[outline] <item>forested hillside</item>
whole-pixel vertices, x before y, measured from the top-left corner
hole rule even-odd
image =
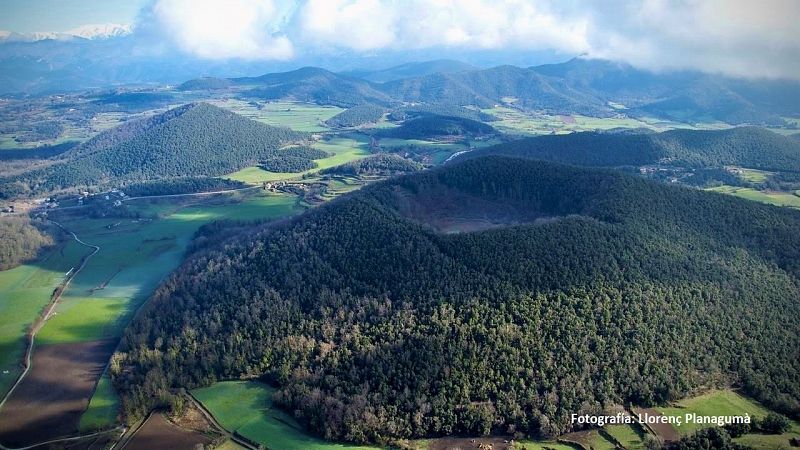
[[[250,96],[265,99],[290,99],[298,101],[349,107],[367,103],[382,105],[392,103],[393,99],[376,86],[368,81],[336,74],[321,68],[307,67],[288,72],[269,74],[257,77],[243,78],[237,78],[232,80],[235,84],[252,87],[246,94]]]
[[[717,120],[735,124],[783,124],[782,116],[793,116],[797,114],[797,105],[800,100],[800,85],[794,80],[745,80],[693,72],[678,72],[656,73],[637,69],[629,65],[595,59],[575,58],[567,62],[526,68],[506,66],[452,73],[437,73],[383,83],[382,88],[387,94],[404,101],[443,103],[489,107],[512,98],[515,106],[564,114],[582,114],[601,117],[614,115],[620,111],[610,106],[609,102],[624,105],[626,114],[634,116],[651,115],[682,121],[689,119],[700,121]]]
[[[387,137],[405,139],[426,139],[447,136],[477,136],[488,135],[496,133],[495,129],[491,126],[481,122],[461,117],[455,117],[443,116],[432,114],[422,114],[422,115],[406,121],[396,128],[391,128],[379,131],[375,134],[380,137]]]
[[[637,166],[660,163],[697,167],[732,165],[758,169],[796,172],[800,171],[800,142],[757,127],[741,127],[725,130],[704,131],[696,130],[674,130],[661,133],[632,134],[587,132],[564,135],[552,135],[528,138],[473,151],[459,156],[456,160],[474,158],[494,154],[539,159],[586,166]]]
[[[211,177],[177,177],[171,178],[154,180],[136,183],[127,184],[120,187],[126,195],[132,197],[162,195],[170,195],[190,193],[219,191],[237,189],[246,187],[247,185],[241,182],[227,179]]]
[[[528,69],[511,66],[500,66],[494,68],[455,73],[438,73],[420,77],[389,82],[382,85],[382,89],[393,97],[405,101],[451,104],[456,105],[473,105],[485,108],[490,108],[507,97],[515,98],[518,106],[557,113],[575,113],[598,116],[608,116],[613,113],[604,102],[592,93],[570,87],[558,78],[545,76]]]
[[[489,114],[477,110],[450,104],[434,104],[423,103],[410,106],[406,106],[393,109],[389,116],[389,119],[397,121],[405,120],[422,115],[429,114],[433,114],[442,116],[459,117],[477,121],[488,122],[497,121],[498,118]]]
[[[231,80],[222,78],[208,77],[196,79],[187,81],[179,85],[177,89],[181,91],[202,90],[214,90],[227,89],[233,84]]]
[[[32,223],[28,217],[2,217],[0,221],[0,271],[9,269],[27,261],[34,259],[42,249],[54,244],[53,230],[48,230],[42,222]]]
[[[280,387],[274,400],[321,436],[359,442],[418,436],[517,432],[551,436],[570,430],[570,413],[596,413],[609,404],[649,405],[677,399],[699,386],[733,382],[770,407],[800,417],[800,213],[698,190],[670,186],[603,169],[576,168],[538,161],[493,157],[469,161],[382,182],[333,201],[292,220],[260,227],[224,247],[198,252],[163,285],[128,330],[110,368],[128,421],[142,417],[152,407],[172,403],[172,389],[201,386],[226,377],[260,376]]]
[[[612,101],[626,105],[632,114],[654,114],[679,120],[710,118],[735,124],[758,123],[782,123],[780,116],[795,114],[800,97],[798,82],[789,80],[747,80],[689,71],[664,72],[658,73],[637,69],[625,63],[583,58],[575,58],[563,63],[531,67],[533,71],[545,76],[560,79],[571,89],[576,89],[607,101]]]
[[[307,139],[306,134],[269,126],[205,103],[186,105],[136,123],[127,124],[100,135],[62,154],[54,164],[15,176],[0,179],[0,197],[9,198],[74,187],[124,182],[136,182],[153,179],[186,176],[216,176],[232,172],[267,158],[280,156],[278,150],[286,143]]]
[[[356,175],[367,174],[392,174],[414,172],[422,169],[422,165],[410,160],[394,154],[377,154],[374,155],[322,170],[322,174]]]
[[[443,59],[430,61],[405,63],[397,66],[376,70],[356,70],[345,73],[348,75],[364,79],[375,82],[384,82],[439,73],[453,73],[471,70],[475,70],[476,67],[460,61]]]

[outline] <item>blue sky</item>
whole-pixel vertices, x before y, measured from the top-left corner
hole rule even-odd
[[[0,30],[6,30],[19,32],[52,31],[62,32],[86,24],[95,24],[112,23],[129,24],[134,22],[137,14],[149,0],[0,0]]]

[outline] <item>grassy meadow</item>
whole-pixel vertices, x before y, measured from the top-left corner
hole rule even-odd
[[[643,450],[645,447],[644,441],[646,434],[635,426],[626,424],[622,424],[618,425],[611,425],[604,427],[604,431],[621,443],[627,450]]]
[[[264,384],[250,381],[230,381],[217,383],[209,387],[193,390],[192,395],[202,403],[227,430],[236,432],[269,448],[288,450],[362,450],[375,449],[376,447],[344,445],[321,440],[307,434],[291,416],[273,407],[271,399],[274,389]]]
[[[107,374],[104,374],[99,381],[86,413],[81,418],[79,426],[81,431],[87,431],[104,428],[111,424],[115,423],[119,409],[119,398],[113,387],[110,379]]]
[[[755,418],[764,418],[770,411],[755,401],[728,390],[713,390],[704,394],[679,401],[674,406],[657,408],[663,415],[683,417],[686,413],[692,413],[702,416],[730,416],[747,414]],[[800,438],[800,424],[793,421],[790,430],[786,433],[779,435],[767,435],[752,433],[735,439],[736,442],[749,445],[759,449],[771,449],[788,448],[789,440],[794,437]],[[689,435],[701,428],[714,425],[704,425],[693,423],[683,423],[675,429],[683,436]]]
[[[329,129],[323,122],[344,110],[334,106],[325,106],[313,104],[289,102],[288,101],[260,103],[255,105],[247,101],[232,99],[214,100],[207,102],[217,106],[222,107],[249,118],[272,126],[285,127],[298,131],[309,132],[323,132]]]
[[[254,166],[243,169],[226,176],[226,178],[250,184],[258,184],[266,182],[300,178],[304,175],[312,174],[324,169],[340,165],[370,155],[368,138],[362,135],[354,134],[318,141],[312,146],[326,152],[331,156],[314,161],[319,165],[313,169],[297,173],[288,173],[270,172]]]
[[[800,208],[800,196],[795,193],[767,191],[762,191],[750,188],[723,185],[718,187],[710,188],[711,191],[737,196],[738,197],[769,204],[777,206]]]

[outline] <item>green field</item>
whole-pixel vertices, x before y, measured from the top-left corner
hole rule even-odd
[[[762,183],[766,181],[768,177],[773,172],[769,172],[760,170],[744,168],[738,168],[741,172],[741,178],[746,181],[753,183]]]
[[[120,336],[129,318],[137,304],[124,297],[115,298],[91,297],[77,297],[73,296],[59,304],[54,314],[36,337],[36,345],[89,341],[103,338]]]
[[[244,447],[229,439],[221,444],[221,445],[215,448],[215,450],[245,450],[245,447]]]
[[[155,218],[146,220],[113,218],[109,219],[65,218],[60,220],[65,227],[74,232],[85,242],[101,248],[74,277],[51,317],[37,335],[36,344],[48,344],[91,341],[106,338],[119,338],[134,313],[167,275],[179,265],[194,233],[201,225],[217,219],[249,220],[281,217],[300,211],[294,196],[257,192],[250,195],[234,194],[238,201],[204,199],[202,204],[187,206],[173,200],[162,200],[152,205],[148,200],[137,200],[139,212],[151,212]],[[6,390],[16,376],[24,349],[25,332],[48,302],[53,289],[90,249],[70,240],[37,263],[22,266],[0,273],[0,340],[3,369],[2,388]],[[117,401],[109,384],[101,382],[81,425],[89,428],[108,424],[116,415]]]
[[[89,252],[87,248],[73,241],[67,241],[51,249],[38,261],[0,272],[0,395],[5,393],[20,373],[26,342],[25,336],[29,328],[49,302],[54,288],[63,281],[66,273],[79,262],[82,256]]]
[[[604,431],[620,442],[627,450],[641,450],[645,448],[644,445],[645,434],[641,431],[631,425],[612,425],[604,427]]]
[[[704,416],[728,416],[748,414],[752,417],[760,418],[766,416],[769,411],[754,401],[727,390],[714,390],[702,395],[682,400],[673,407],[656,408],[664,415],[682,417],[689,412]],[[693,423],[682,423],[681,426],[675,426],[679,433],[683,435],[688,435],[705,426]]]
[[[97,385],[95,393],[91,400],[88,408],[81,418],[79,427],[81,431],[101,429],[112,426],[116,421],[117,415],[119,408],[119,398],[113,387],[108,375],[104,374]]]
[[[580,115],[560,116],[525,111],[505,106],[499,106],[481,111],[499,117],[499,121],[489,123],[494,127],[512,134],[537,135],[554,133],[559,134],[582,131],[606,130],[616,128],[645,128],[657,131],[663,131],[672,129],[683,128],[716,129],[729,127],[729,125],[717,122],[697,123],[692,124],[648,117],[635,118],[622,115],[615,117],[593,117]]]
[[[628,117],[598,118],[578,115],[568,116],[557,116],[535,113],[530,113],[507,107],[499,107],[481,110],[484,112],[498,117],[500,121],[490,122],[493,127],[514,134],[526,134],[535,135],[556,133],[558,134],[576,131],[603,130],[621,127],[626,128],[646,128],[659,130],[663,127],[677,127],[681,125],[654,120],[646,121]]]
[[[287,127],[297,131],[314,132],[323,132],[329,129],[323,122],[344,110],[334,106],[324,106],[312,104],[289,102],[277,102],[259,103],[258,107],[253,105],[246,101],[231,99],[224,100],[213,100],[207,102],[217,106],[222,107],[254,120],[274,126]]]
[[[729,390],[713,390],[702,395],[682,400],[672,407],[656,408],[665,415],[682,417],[688,413],[694,413],[701,416],[731,416],[748,414],[752,417],[762,418],[768,414],[769,410],[753,400],[749,399]],[[790,431],[781,435],[771,435],[749,434],[736,439],[737,442],[745,443],[759,449],[788,447],[789,439],[793,437],[800,437],[800,424],[793,422]],[[683,423],[676,428],[681,435],[689,435],[701,428],[711,426],[692,423]]]
[[[309,436],[291,416],[273,407],[271,399],[274,389],[262,383],[246,381],[231,381],[217,383],[209,387],[193,390],[192,395],[202,403],[227,430],[236,432],[269,448],[288,450],[368,450],[376,447],[354,446],[328,442]]]
[[[368,140],[364,135],[355,135],[336,137],[316,142],[312,146],[330,154],[330,156],[315,161],[319,167],[299,173],[282,173],[266,171],[258,167],[249,167],[225,176],[226,178],[251,184],[259,184],[263,182],[296,179],[308,174],[314,173],[320,170],[340,165],[369,155]]]
[[[777,206],[784,206],[796,208],[800,208],[800,196],[793,193],[766,191],[761,191],[750,188],[737,187],[733,186],[725,185],[708,189],[715,192],[733,195],[738,197],[769,204]]]

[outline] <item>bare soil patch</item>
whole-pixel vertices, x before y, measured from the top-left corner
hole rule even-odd
[[[212,442],[211,438],[199,432],[184,429],[172,423],[161,413],[153,413],[124,448],[126,450],[149,450],[161,448],[176,450],[194,450],[199,444],[205,446]]]
[[[680,435],[672,425],[667,423],[654,423],[645,425],[651,430],[664,442],[671,442],[680,440]],[[634,412],[641,416],[663,416],[658,410],[651,408],[635,408]]]
[[[559,442],[566,442],[575,444],[582,448],[588,449],[591,448],[592,440],[591,431],[586,430],[582,431],[574,432],[559,436]]]
[[[37,346],[33,353],[31,370],[9,398],[0,412],[0,443],[10,447],[19,447],[71,435],[77,433],[80,417],[87,407],[91,396],[106,364],[116,345],[116,339],[88,342]]]

